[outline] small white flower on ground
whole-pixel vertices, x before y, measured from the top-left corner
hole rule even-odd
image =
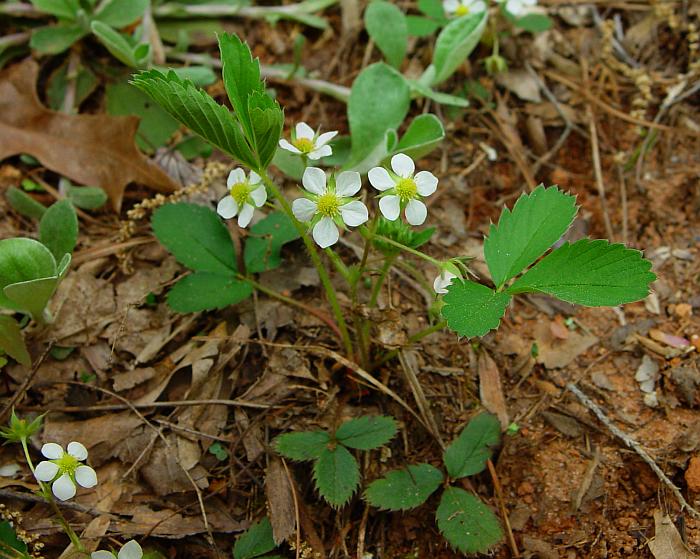
[[[530,12],[537,4],[537,0],[505,0],[505,10],[514,16],[518,17],[523,16]]]
[[[400,153],[393,156],[391,160],[391,166],[393,173],[382,167],[376,167],[371,169],[368,174],[369,181],[377,190],[381,191],[379,205],[381,212],[387,220],[393,221],[398,218],[402,209],[405,211],[405,216],[408,223],[415,226],[423,224],[427,216],[427,208],[420,198],[429,196],[437,190],[438,180],[431,172],[421,171],[414,175],[415,167],[413,160],[405,154]]]
[[[244,229],[250,222],[255,209],[263,206],[268,198],[265,187],[257,173],[251,171],[247,179],[243,168],[236,168],[230,172],[227,181],[227,186],[230,193],[220,200],[217,207],[217,212],[222,218],[229,219],[238,215],[238,225]]]
[[[331,131],[321,134],[317,134],[307,123],[301,122],[296,125],[291,143],[285,139],[282,139],[278,142],[280,147],[295,154],[305,156],[312,160],[316,160],[332,155],[332,148],[327,144],[337,135],[338,131]]]
[[[142,559],[143,555],[143,551],[140,545],[134,540],[130,540],[115,554],[114,552],[102,550],[91,553],[91,559],[114,559],[115,557],[118,559]]]
[[[482,12],[486,10],[486,4],[484,0],[443,0],[443,8],[448,15],[453,15],[458,17]]]
[[[293,214],[298,220],[312,225],[312,235],[316,243],[322,248],[326,248],[336,243],[339,238],[339,228],[343,229],[347,226],[356,227],[368,221],[368,210],[362,202],[352,197],[359,192],[361,185],[361,179],[358,172],[342,172],[329,181],[325,173],[322,169],[314,167],[307,167],[301,181],[306,190],[305,197],[294,200],[292,206]]]
[[[445,294],[449,291],[447,288],[451,285],[453,280],[459,276],[447,270],[443,270],[435,279],[433,283],[434,291],[438,294]]]
[[[48,483],[52,482],[52,492],[59,500],[64,501],[73,497],[76,493],[76,484],[86,488],[92,488],[98,483],[95,471],[90,467],[81,463],[87,459],[88,452],[84,445],[78,442],[70,442],[67,447],[67,453],[58,443],[48,443],[43,445],[41,452],[48,459],[39,463],[35,470],[35,477],[40,481]]]

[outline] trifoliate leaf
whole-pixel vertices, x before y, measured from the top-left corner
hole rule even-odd
[[[277,437],[274,442],[274,446],[277,451],[284,456],[293,460],[300,461],[305,461],[319,458],[326,449],[331,439],[330,435],[324,431],[309,431],[307,432],[287,433]]]
[[[463,430],[457,438],[445,451],[443,459],[449,475],[455,479],[472,475],[480,472],[485,468],[487,460],[491,457],[492,447],[498,444],[500,440],[500,423],[496,416],[486,413],[482,413],[473,418]]]
[[[515,276],[538,258],[564,234],[573,221],[577,211],[574,197],[563,193],[555,187],[546,188],[539,186],[530,194],[521,195],[512,210],[504,209],[497,224],[492,224],[484,244],[484,253],[494,284],[499,288],[509,279]]]
[[[191,81],[180,79],[173,70],[165,74],[155,70],[138,73],[130,83],[145,92],[174,117],[209,142],[251,168],[257,168],[258,164],[242,133],[240,125],[227,108],[219,104],[205,92],[195,87]]]
[[[281,250],[284,245],[299,238],[299,232],[287,215],[279,210],[271,213],[250,228],[250,233],[246,241],[244,251],[244,259],[247,273],[260,273],[278,268],[281,264]]]
[[[406,19],[404,14],[400,8],[394,4],[383,0],[375,0],[367,6],[364,16],[365,27],[369,35],[386,58],[387,62],[395,68],[399,68],[404,59],[408,43],[408,35]]]
[[[7,315],[0,315],[0,349],[19,363],[26,366],[31,366],[31,358],[27,350],[21,331],[20,327],[16,320],[12,317]]]
[[[453,547],[462,552],[467,554],[487,552],[489,548],[499,542],[504,537],[499,521],[493,512],[483,502],[473,495],[459,488],[448,487],[442,495],[441,501],[436,513],[437,524],[442,534]]]
[[[338,508],[346,503],[357,489],[359,485],[360,477],[359,467],[356,460],[345,447],[339,444],[333,449],[324,448],[314,466],[314,476],[317,488],[322,497],[333,507]]]
[[[78,222],[76,213],[73,205],[69,199],[63,199],[55,203],[49,207],[42,217],[39,224],[39,239],[52,253],[57,262],[61,260],[65,254],[72,254],[74,248],[77,242],[78,230]]]
[[[395,436],[397,429],[396,421],[392,417],[386,416],[363,416],[356,419],[349,420],[341,425],[335,433],[335,437],[339,442],[348,447],[363,450],[367,450],[376,448],[386,443]]]
[[[179,280],[168,292],[167,299],[168,305],[175,311],[181,313],[190,313],[224,308],[239,303],[252,295],[253,289],[250,283],[244,280],[237,279],[232,273],[224,274],[213,272],[202,272],[198,271]]]
[[[440,485],[444,479],[441,471],[429,464],[418,464],[389,472],[386,476],[371,483],[365,492],[365,498],[370,505],[386,510],[407,510],[418,507],[425,502],[428,498]]]
[[[583,239],[572,244],[566,243],[552,252],[515,282],[507,291],[512,294],[527,292],[542,292],[572,303],[590,306],[613,306],[645,299],[649,292],[649,284],[657,278],[651,271],[651,262],[643,258],[642,253],[619,244],[611,244],[606,240],[595,240]]]
[[[273,550],[276,546],[273,536],[273,532],[271,524],[268,518],[264,517],[262,520],[250,526],[250,528],[238,538],[233,548],[233,555],[234,559],[252,559]]]
[[[189,203],[175,203],[162,206],[155,211],[151,222],[154,233],[158,239],[175,257],[180,263],[196,271],[211,272],[230,276],[236,272],[237,266],[234,248],[228,231],[215,212],[209,208]]]
[[[502,292],[497,292],[485,286],[474,282],[453,280],[452,284],[448,287],[448,293],[444,295],[444,305],[442,309],[442,315],[447,321],[448,327],[461,336],[472,337],[485,335],[489,330],[497,328],[511,298],[509,294]]]

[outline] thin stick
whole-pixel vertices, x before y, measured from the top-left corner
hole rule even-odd
[[[589,124],[591,140],[591,146],[595,178],[597,187],[607,235],[609,239],[613,240],[613,231],[607,207],[605,188],[603,180],[596,123],[594,115],[590,105],[587,105],[587,115],[589,119]]]
[[[487,464],[498,500],[500,510],[504,525],[506,526],[507,538],[514,558],[519,558],[520,556],[519,551],[510,525],[509,518],[505,504],[501,485],[495,467],[490,459],[487,460]]]

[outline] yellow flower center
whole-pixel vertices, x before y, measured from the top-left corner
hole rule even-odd
[[[412,178],[401,178],[396,184],[395,189],[397,194],[403,203],[416,197],[417,191],[417,186],[415,182]]]
[[[464,16],[469,14],[469,7],[462,4],[460,4],[457,8],[455,12],[456,16]]]
[[[333,218],[338,215],[340,206],[340,199],[334,192],[329,192],[318,197],[317,206],[318,213],[326,217]]]
[[[295,147],[300,150],[303,154],[307,154],[314,150],[314,143],[311,139],[305,138],[297,138],[292,142]]]
[[[80,462],[74,457],[67,453],[64,453],[62,457],[54,462],[59,468],[60,473],[63,474],[73,475],[80,464]]]
[[[230,190],[230,194],[239,207],[243,205],[247,200],[250,194],[251,190],[249,184],[246,182],[240,182],[233,185]]]

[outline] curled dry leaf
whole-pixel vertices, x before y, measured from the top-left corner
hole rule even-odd
[[[648,543],[649,548],[651,552],[656,559],[698,559],[698,556],[691,552],[685,544],[671,518],[659,510],[654,511],[655,535]]]
[[[33,60],[28,60],[12,66],[0,73],[0,160],[16,155],[29,154],[37,159],[47,168],[68,178],[77,183],[102,187],[107,193],[114,209],[119,211],[126,186],[132,182],[138,182],[162,192],[171,192],[180,186],[163,171],[140,153],[134,142],[139,119],[130,116],[88,115],[69,115],[50,110],[42,105],[36,93],[38,66]]]

